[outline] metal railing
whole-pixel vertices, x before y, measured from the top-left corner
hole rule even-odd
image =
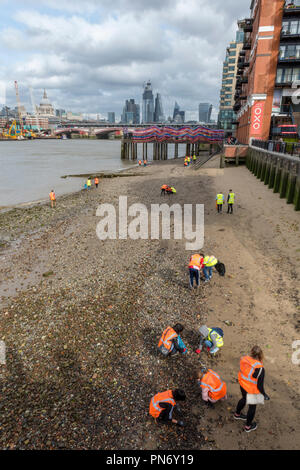
[[[253,138],[251,145],[254,147],[272,152],[280,153],[282,154],[289,155],[300,158],[300,144],[291,142],[269,141],[265,141],[254,139]]]

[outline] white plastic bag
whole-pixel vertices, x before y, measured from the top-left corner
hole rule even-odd
[[[257,394],[251,394],[247,393],[246,404],[249,405],[264,405],[264,397],[261,393]]]

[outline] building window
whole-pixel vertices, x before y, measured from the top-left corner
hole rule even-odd
[[[278,68],[276,82],[279,83],[292,83],[293,81],[300,80],[300,67],[296,67],[292,68]]]
[[[300,24],[299,20],[287,20],[282,22],[282,33],[288,35],[295,35],[300,33]]]
[[[279,56],[280,60],[299,59],[300,57],[300,44],[293,44],[289,45],[281,45],[280,48]]]

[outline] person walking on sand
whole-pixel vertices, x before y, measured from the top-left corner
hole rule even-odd
[[[87,186],[88,190],[91,189],[92,181],[91,183],[91,178],[88,178],[87,182]]]
[[[222,213],[222,209],[225,199],[223,193],[219,192],[216,197],[216,201],[218,213]]]
[[[200,285],[200,275],[203,264],[204,255],[201,253],[199,254],[195,254],[190,257],[189,264],[189,273],[190,279],[189,286],[192,290],[193,289],[194,283],[194,278],[195,280],[196,286],[199,287]]]
[[[156,394],[150,401],[149,414],[154,418],[160,423],[167,424],[175,424],[181,427],[184,427],[184,422],[180,420],[179,421],[173,418],[173,414],[174,410],[180,413],[181,411],[176,402],[179,401],[185,401],[186,397],[184,390],[178,389],[173,390],[168,390],[164,392]]]
[[[229,193],[227,199],[228,208],[227,212],[229,215],[229,213],[233,214],[233,206],[235,202],[235,192],[234,194],[231,188],[229,191]]]
[[[257,424],[253,421],[255,414],[257,404],[263,404],[265,399],[266,401],[271,400],[264,390],[264,384],[265,372],[263,364],[263,354],[262,349],[258,346],[254,346],[249,356],[245,356],[240,359],[240,370],[238,376],[242,397],[237,405],[236,411],[234,414],[234,419],[246,421],[244,429],[248,433],[257,429]],[[249,405],[247,415],[241,413],[246,404]]]
[[[52,189],[49,195],[50,198],[51,208],[56,207],[56,196],[54,190]]]
[[[98,177],[95,177],[94,181],[96,189],[98,188],[99,181]]]
[[[197,382],[199,386],[202,390],[202,398],[205,403],[209,406],[213,407],[213,404],[220,400],[227,400],[227,388],[226,384],[220,377],[217,373],[210,369],[208,369],[203,365],[198,373]]]
[[[224,337],[224,333],[222,329],[217,327],[209,328],[205,325],[204,325],[199,328],[200,336],[200,341],[198,349],[195,352],[199,355],[202,351],[204,346],[206,346],[208,351],[212,355],[216,354],[224,344],[223,337]]]
[[[168,326],[164,331],[159,341],[158,346],[159,351],[165,356],[172,356],[178,353],[178,352],[182,354],[187,354],[187,349],[181,338],[179,334],[184,330],[184,326],[178,322],[173,328]]]

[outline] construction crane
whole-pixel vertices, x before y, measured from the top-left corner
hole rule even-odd
[[[21,109],[21,105],[20,101],[18,85],[17,81],[14,81],[14,82],[16,93],[17,104],[18,110],[19,119],[21,131],[21,135],[23,136],[23,123]]]
[[[35,103],[33,92],[33,90],[31,86],[29,88],[30,92],[31,100],[33,111],[33,113],[36,119],[36,121],[38,133],[40,133],[40,125],[37,110]]]

